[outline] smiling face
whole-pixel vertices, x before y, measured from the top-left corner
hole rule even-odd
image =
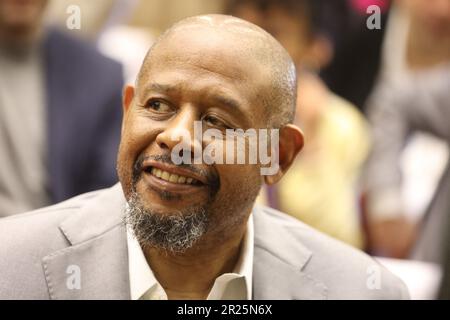
[[[170,153],[180,140],[172,139],[178,132],[185,131],[190,132],[192,151],[199,146],[194,138],[194,121],[201,121],[204,129],[214,128],[223,132],[227,129],[269,127],[261,102],[267,85],[267,68],[253,58],[245,46],[237,47],[236,36],[205,27],[191,27],[188,32],[174,32],[154,47],[145,62],[135,92],[130,87],[125,94],[123,130],[118,160],[118,173],[127,199],[138,197],[141,209],[163,218],[206,214],[208,231],[223,234],[233,226],[242,225],[247,218],[263,181],[258,165],[240,164],[184,164],[177,166],[170,161]],[[214,142],[205,140],[202,147]]]

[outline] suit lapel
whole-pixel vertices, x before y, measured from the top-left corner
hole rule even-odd
[[[126,229],[122,222],[123,210],[125,202],[120,185],[116,185],[92,200],[75,215],[61,223],[60,228],[69,242],[71,246],[44,257],[43,265],[51,299],[130,299],[128,268],[128,257],[126,235]]]
[[[253,277],[253,299],[257,300],[276,299],[297,300],[322,299],[326,299],[327,293],[327,287],[321,282],[315,279],[303,270],[312,257],[312,253],[292,236],[288,229],[280,227],[273,223],[273,219],[268,219],[268,214],[263,212],[256,206],[253,212],[255,225],[255,239]]]

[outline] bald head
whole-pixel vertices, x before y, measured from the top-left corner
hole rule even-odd
[[[155,64],[155,59],[163,54],[167,56],[166,63],[171,62],[166,49],[177,44],[179,53],[186,52],[186,63],[190,63],[189,53],[199,49],[199,55],[218,55],[217,60],[221,60],[220,55],[230,55],[235,62],[248,61],[247,65],[254,70],[259,69],[259,74],[254,81],[256,85],[254,94],[259,100],[258,112],[262,113],[266,116],[267,127],[280,127],[293,121],[295,111],[296,95],[296,77],[295,66],[286,50],[267,32],[255,25],[241,19],[224,15],[205,15],[187,18],[175,24],[160,36],[147,53],[137,80],[137,90],[141,86]],[[239,73],[238,77],[247,77],[245,70],[235,69],[227,65],[227,72]],[[215,52],[207,49],[217,49]],[[184,40],[185,44],[181,45]]]

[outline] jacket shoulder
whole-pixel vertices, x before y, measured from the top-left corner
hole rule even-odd
[[[70,216],[76,214],[83,205],[90,199],[96,196],[99,192],[91,192],[52,206],[29,212],[0,219],[0,299],[49,299],[45,277],[45,271],[42,264],[42,258],[54,252],[67,247],[69,243],[58,227],[61,222]]]
[[[302,271],[315,281],[325,285],[328,299],[409,299],[409,294],[405,284],[373,258],[361,251],[318,231],[294,218],[276,210],[265,207],[259,207],[258,212],[255,216],[259,216],[257,220],[265,220],[265,223],[257,223],[264,230],[255,230],[255,234],[265,232],[264,227],[272,229],[271,234],[277,234],[279,238],[277,243],[287,243],[277,251],[286,250],[294,251],[301,246],[310,252],[309,258]],[[299,265],[293,253],[289,261],[293,265]],[[265,241],[269,247],[270,242]]]

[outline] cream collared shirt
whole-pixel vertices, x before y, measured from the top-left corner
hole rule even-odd
[[[253,251],[254,243],[254,233],[253,218],[251,214],[247,224],[247,229],[243,241],[239,258],[233,273],[226,273],[217,277],[211,290],[207,298],[209,300],[251,300],[252,294]],[[147,262],[143,252],[138,242],[133,235],[132,230],[127,230],[127,241],[129,261],[129,272],[131,300],[168,300],[167,295],[163,288],[157,280]]]

